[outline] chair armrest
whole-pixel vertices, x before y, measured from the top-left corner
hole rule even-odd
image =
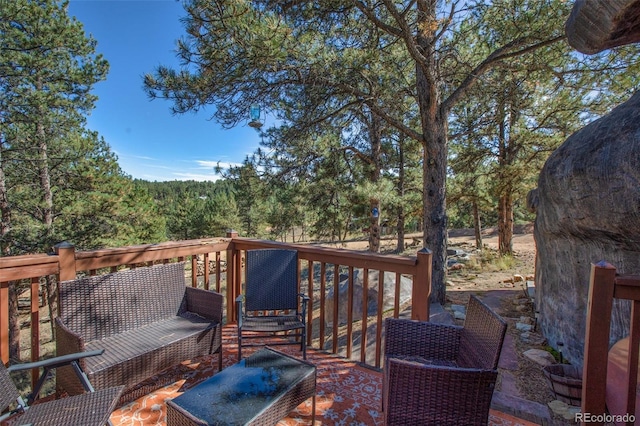
[[[223,311],[223,296],[215,291],[208,290],[191,287],[186,287],[185,295],[186,303],[186,311],[193,313],[205,318],[215,321],[220,324],[222,323]]]
[[[243,313],[243,307],[242,309],[243,301],[243,297],[244,296],[240,295],[236,297],[235,301],[236,305],[237,323],[238,328],[241,329],[242,325]]]
[[[310,299],[307,295],[303,293],[299,293],[299,295],[298,295],[301,299],[302,305],[301,316],[301,320],[304,325],[306,323],[306,319],[308,306]]]
[[[87,392],[94,392],[94,389],[85,373],[79,363],[79,361],[87,357],[102,355],[105,349],[96,350],[69,354],[38,361],[11,365],[6,369],[10,372],[43,368],[43,371],[33,389],[27,398],[27,404],[30,405],[39,397],[39,394],[45,382],[49,377],[53,369],[65,366],[70,366],[76,375],[83,389]]]
[[[20,371],[43,367],[48,368],[56,368],[61,366],[68,365],[83,358],[100,355],[104,353],[105,349],[96,350],[69,354],[55,357],[34,362],[24,363],[12,365],[7,368],[8,371]]]
[[[55,317],[56,335],[56,353],[58,356],[85,352],[85,344],[83,336],[73,331],[65,324],[62,321],[59,317]]]
[[[396,356],[413,356],[436,360],[455,360],[458,352],[462,327],[453,325],[446,325],[420,321],[388,318],[385,322],[385,358]]]

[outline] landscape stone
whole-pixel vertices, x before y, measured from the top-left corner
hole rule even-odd
[[[354,270],[353,297],[353,302],[352,309],[354,321],[361,320],[363,315],[363,274],[361,269]],[[368,280],[367,309],[368,315],[373,315],[377,314],[379,279],[379,272],[374,270],[370,270]],[[396,274],[392,272],[384,272],[384,279],[383,312],[394,308]],[[341,326],[347,323],[348,289],[348,278],[341,276],[341,281],[339,285],[338,302],[338,322]],[[411,303],[412,289],[412,279],[401,275],[400,282],[400,307],[401,311]],[[333,287],[328,292],[325,304],[325,322],[328,326],[333,324],[334,292]]]
[[[580,412],[580,407],[568,405],[569,404],[559,400],[555,400],[548,403],[548,405],[552,412],[562,417],[566,420],[574,421],[576,418],[576,414]]]
[[[466,308],[464,305],[454,304],[449,305],[454,312],[459,312],[464,313],[466,312]]]
[[[544,350],[538,349],[529,349],[523,353],[524,356],[542,366],[546,366],[551,365],[556,363],[555,358],[548,352]]]
[[[521,316],[519,322],[525,324],[533,325],[533,318],[532,318],[528,316]]]
[[[459,256],[464,255],[466,254],[464,250],[460,249],[452,248],[448,248],[447,251],[447,255],[450,256]]]
[[[452,272],[453,271],[464,269],[465,265],[461,263],[456,262],[452,264],[451,264],[449,268]]]
[[[532,326],[532,325],[519,322],[517,322],[516,325],[516,329],[519,331],[531,331],[533,327]]]
[[[454,311],[454,318],[460,320],[465,320],[466,318],[466,314],[464,312]]]
[[[536,333],[533,333],[529,331],[523,331],[525,332],[521,333],[520,337],[523,342],[535,345],[543,345],[546,341],[546,339],[542,336]]]

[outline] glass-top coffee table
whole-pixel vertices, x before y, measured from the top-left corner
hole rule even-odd
[[[316,366],[267,347],[258,351],[234,365],[225,369],[174,399],[167,402],[167,426],[196,425],[256,425],[275,424],[308,398],[312,397],[312,418],[315,423],[315,402]]]

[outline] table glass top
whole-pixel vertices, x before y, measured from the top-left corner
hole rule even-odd
[[[245,424],[270,405],[290,388],[316,371],[314,366],[265,347],[237,364],[225,369],[181,395],[172,400],[174,404],[189,412],[193,416],[211,425],[224,424]]]

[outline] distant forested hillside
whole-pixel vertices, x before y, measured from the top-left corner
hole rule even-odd
[[[168,240],[178,240],[225,236],[227,229],[235,229],[239,226],[238,213],[232,182],[224,180],[213,182],[184,181],[150,182],[136,179],[136,184],[146,188],[149,194],[155,201],[167,224],[166,229]]]

